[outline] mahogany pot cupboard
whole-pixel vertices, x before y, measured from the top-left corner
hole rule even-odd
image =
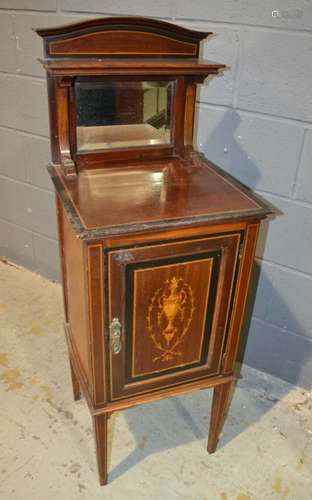
[[[48,170],[55,185],[65,308],[65,328],[75,401],[84,395],[93,418],[100,484],[107,483],[107,422],[111,413],[140,404],[198,389],[214,388],[207,452],[213,453],[216,449],[235,376],[234,370],[260,221],[272,211],[263,201],[232,177],[210,162],[193,148],[194,117],[197,85],[209,75],[217,74],[225,66],[199,58],[200,41],[211,33],[194,31],[161,21],[134,17],[113,17],[88,21],[61,27],[36,30],[44,42],[44,57],[41,61],[47,73],[52,161]]]

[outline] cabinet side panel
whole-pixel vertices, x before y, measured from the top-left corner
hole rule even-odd
[[[228,339],[227,343],[225,360],[223,368],[223,374],[227,374],[233,371],[237,356],[239,345],[241,332],[246,306],[252,269],[254,261],[256,247],[259,229],[259,223],[249,224],[246,231],[245,240],[238,278],[237,286],[234,300],[233,311],[230,326]]]
[[[64,233],[64,259],[66,270],[66,277],[68,320],[70,325],[71,337],[72,342],[79,357],[80,364],[88,381],[90,380],[89,343],[89,328],[87,308],[86,279],[84,253],[84,248],[83,243],[77,236],[62,209],[62,214]]]

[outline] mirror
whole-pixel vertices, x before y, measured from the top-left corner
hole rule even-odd
[[[118,148],[166,145],[171,144],[171,122],[172,108],[173,82],[167,81],[125,81],[89,82],[79,81],[75,84],[77,132],[77,148],[79,152]]]

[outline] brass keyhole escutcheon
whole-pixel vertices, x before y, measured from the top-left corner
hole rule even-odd
[[[118,318],[114,318],[110,324],[110,348],[113,354],[119,354],[121,350],[122,346],[121,335],[122,327],[120,322]]]

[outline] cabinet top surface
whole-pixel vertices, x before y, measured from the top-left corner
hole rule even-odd
[[[67,212],[76,219],[81,232],[105,230],[109,233],[124,232],[123,228],[132,231],[151,229],[156,226],[161,227],[198,222],[208,222],[216,220],[229,220],[254,216],[260,218],[270,213],[268,207],[246,188],[220,169],[206,160],[197,161],[165,160],[146,164],[134,163],[130,166],[124,167],[117,166],[109,168],[81,171],[78,176],[63,176],[61,171],[54,167],[49,169],[57,190],[61,197]]]

